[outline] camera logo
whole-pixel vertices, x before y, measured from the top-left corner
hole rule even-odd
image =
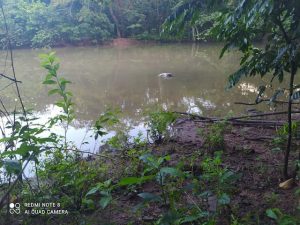
[[[20,214],[21,210],[20,209],[20,203],[10,203],[9,206],[10,209],[9,210],[10,214]]]

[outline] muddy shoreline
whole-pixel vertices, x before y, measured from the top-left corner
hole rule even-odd
[[[296,209],[299,204],[299,197],[295,197],[295,191],[300,187],[298,182],[291,188],[286,190],[280,189],[279,184],[284,180],[282,179],[283,157],[284,157],[283,150],[279,151],[274,143],[274,138],[277,137],[277,132],[280,127],[258,126],[252,127],[241,125],[228,125],[224,137],[224,146],[219,146],[219,148],[209,148],[206,144],[203,135],[210,129],[211,123],[207,123],[185,116],[178,119],[173,128],[173,137],[158,145],[154,144],[151,147],[152,153],[158,156],[170,155],[171,159],[166,166],[177,167],[180,163],[184,163],[183,170],[200,177],[202,172],[200,165],[204,158],[208,155],[213,156],[216,151],[222,151],[222,167],[230,170],[239,175],[240,177],[235,184],[230,203],[227,208],[222,210],[221,215],[216,224],[223,225],[232,224],[232,217],[238,218],[243,224],[258,224],[257,221],[261,224],[277,224],[266,216],[266,210],[272,208],[279,208],[285,213],[300,219],[300,216]],[[138,217],[130,211],[139,203],[139,197],[135,194],[124,195],[119,193],[116,206],[111,208],[109,212],[102,211],[101,217],[104,221],[111,222],[111,218],[115,218],[114,222],[121,225],[126,224],[130,221],[134,221],[133,224],[152,224],[162,213],[166,212],[166,208],[162,205],[158,204],[150,204],[148,208],[143,210],[142,214]],[[155,182],[145,183],[137,192],[141,192],[160,193],[159,188]],[[276,120],[283,119],[283,116],[268,116],[268,120]],[[293,151],[290,160],[295,160],[297,156],[297,151]],[[99,218],[99,214],[95,214],[91,215],[91,220]],[[183,200],[182,204],[188,204],[191,200],[187,199]],[[198,202],[200,198],[194,198],[192,201]]]

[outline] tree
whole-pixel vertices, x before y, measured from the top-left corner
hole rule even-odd
[[[7,22],[10,32],[10,36],[13,47],[26,47],[38,47],[51,46],[64,43],[66,42],[71,43],[83,41],[89,41],[94,43],[98,43],[104,40],[111,38],[113,31],[113,27],[107,16],[104,12],[102,5],[92,0],[77,0],[53,1],[46,3],[48,1],[35,1],[19,0],[17,4],[14,0],[8,0],[2,3],[7,15]],[[0,39],[2,46],[6,36],[0,33]],[[1,27],[3,27],[3,19],[0,23]]]
[[[147,1],[137,0],[98,0],[101,2],[107,7],[107,13],[110,17],[111,21],[114,23],[117,37],[131,37],[140,35],[159,35],[161,25],[164,21],[167,16],[171,13],[171,9],[180,1],[178,0],[151,0]]]
[[[259,75],[263,77],[267,75],[271,75],[270,83],[277,78],[281,83],[285,77],[289,80],[289,88],[278,90],[271,99],[275,100],[277,96],[285,91],[288,91],[288,119],[288,129],[287,146],[285,152],[283,174],[284,178],[289,178],[292,176],[288,173],[289,163],[289,159],[292,141],[292,102],[300,97],[299,86],[294,84],[296,74],[300,65],[300,5],[298,0],[255,0],[225,1],[215,0],[212,4],[207,1],[188,0],[184,2],[166,22],[165,30],[169,31],[173,29],[172,26],[177,28],[186,24],[194,25],[199,20],[201,15],[200,11],[209,11],[214,6],[218,5],[220,13],[215,23],[215,27],[210,30],[210,34],[219,40],[225,42],[224,48],[222,49],[220,57],[227,51],[234,48],[238,49],[242,54],[239,70],[229,76],[229,88],[235,86],[243,77]],[[254,43],[262,36],[266,37],[266,41],[259,48]],[[257,102],[260,103],[260,98],[266,87],[261,87]],[[294,178],[299,167],[300,166],[296,166],[293,176]]]

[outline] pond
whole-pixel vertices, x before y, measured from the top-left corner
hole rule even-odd
[[[69,138],[79,145],[82,138],[87,131],[89,125],[108,107],[119,107],[122,111],[122,119],[133,126],[131,132],[134,136],[139,130],[144,131],[143,118],[145,111],[158,105],[167,110],[173,110],[209,116],[226,116],[230,110],[235,114],[245,113],[250,106],[237,105],[233,102],[254,102],[259,84],[268,83],[270,77],[261,82],[259,78],[243,80],[237,87],[230,90],[225,90],[228,76],[238,68],[240,55],[235,53],[230,53],[220,60],[219,56],[222,46],[218,44],[144,44],[126,47],[69,47],[54,49],[60,59],[60,74],[72,82],[70,88],[74,95],[73,100],[76,105],[77,119],[70,129]],[[55,114],[57,109],[52,105],[55,99],[47,95],[48,88],[41,84],[47,72],[40,67],[39,54],[50,50],[36,50],[23,49],[14,51],[14,61],[18,80],[23,81],[20,85],[21,93],[27,106],[35,109],[37,113],[43,117]],[[2,91],[2,97],[4,102],[13,108],[16,100],[10,96],[15,96],[13,87],[9,86]],[[163,79],[157,75],[164,72],[170,72],[175,76],[170,79]],[[9,60],[6,64],[6,74],[10,74],[9,67]],[[5,63],[5,52],[2,52],[2,67]],[[261,110],[269,110],[271,106],[263,105]],[[1,89],[8,85],[3,81]]]

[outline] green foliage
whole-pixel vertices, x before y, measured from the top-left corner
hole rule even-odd
[[[56,23],[59,23],[59,15],[55,11],[55,10],[52,6],[48,6],[40,1],[35,1],[31,3],[24,0],[20,0],[17,5],[14,1],[5,1],[4,6],[3,6],[6,13],[8,28],[11,34],[12,40],[12,44],[17,47],[23,46],[27,46],[38,47],[47,46],[51,45],[59,40],[59,34]],[[1,27],[4,27],[3,20],[1,20]],[[1,38],[6,38],[1,35]]]
[[[284,148],[288,138],[288,124],[285,124],[276,131],[277,135],[272,141],[274,146],[273,151],[282,151]],[[299,139],[299,122],[294,121],[293,123],[292,121],[292,136],[297,139]]]
[[[89,210],[92,207],[85,196],[89,196],[93,194],[93,191],[99,191],[92,186],[98,181],[100,183],[95,187],[100,188],[109,186],[106,181],[101,187],[101,180],[105,179],[100,176],[105,173],[105,168],[95,164],[84,161],[85,160],[78,161],[78,155],[67,154],[67,158],[58,150],[53,153],[54,158],[50,158],[44,161],[39,170],[39,174],[40,178],[46,181],[42,186],[40,195],[45,195],[48,201],[56,202],[58,198],[63,208],[67,209],[73,212],[77,210],[84,210],[86,206]],[[103,188],[103,199],[99,204],[103,207],[108,200],[104,197],[109,197],[109,192],[106,196],[104,192],[109,190]]]
[[[74,104],[72,100],[72,93],[65,88],[67,88],[67,84],[71,83],[71,82],[62,77],[58,76],[58,70],[61,65],[57,62],[60,60],[56,57],[55,52],[53,52],[46,54],[41,54],[40,57],[42,61],[40,65],[48,71],[43,84],[48,85],[55,87],[48,91],[48,95],[56,94],[61,98],[55,102],[55,105],[62,109],[62,113],[51,119],[54,124],[57,121],[64,123],[64,127],[65,131],[64,137],[65,141],[64,142],[65,148],[67,148],[67,133],[69,125],[75,118],[74,110],[73,108]]]
[[[118,185],[123,186],[130,186],[134,185],[139,186],[146,182],[154,182],[160,187],[160,193],[155,193],[143,192],[138,194],[142,201],[143,202],[136,206],[135,210],[141,210],[153,203],[162,204],[169,209],[157,220],[155,224],[184,224],[190,222],[194,222],[204,224],[215,224],[215,216],[211,216],[206,206],[195,200],[200,197],[206,199],[215,194],[219,212],[221,213],[222,208],[230,203],[229,193],[233,190],[233,184],[239,177],[227,169],[222,167],[221,153],[217,152],[215,158],[206,158],[201,165],[203,171],[200,177],[194,176],[187,172],[185,172],[180,169],[180,165],[177,167],[170,167],[166,165],[171,160],[169,156],[165,156],[157,157],[151,154],[147,153],[140,156],[140,159],[143,163],[143,169],[140,177],[130,177],[122,178]],[[180,204],[183,198],[193,199],[187,207],[184,207]],[[190,193],[191,189],[193,193]]]
[[[276,208],[272,208],[274,209],[267,209],[266,211],[266,215],[270,218],[274,220],[275,220],[278,225],[296,225],[298,224],[296,218],[293,217],[289,215],[282,213],[280,209]]]
[[[190,26],[194,25],[196,21],[201,19],[201,14],[199,11],[209,12],[217,3],[221,12],[217,17],[213,27],[210,31],[210,35],[220,41],[224,42],[224,46],[220,54],[220,58],[224,57],[225,52],[232,50],[239,50],[242,54],[239,69],[228,77],[228,88],[232,88],[238,84],[242,78],[249,76],[252,77],[258,75],[262,77],[267,75],[271,75],[270,82],[276,79],[281,83],[288,73],[289,74],[288,103],[287,107],[288,111],[288,136],[287,147],[285,153],[283,172],[285,179],[289,178],[288,170],[289,158],[292,142],[292,102],[298,99],[299,95],[297,89],[298,85],[294,85],[295,77],[300,66],[300,53],[299,49],[300,45],[300,6],[296,0],[287,1],[269,0],[263,0],[223,1],[219,0],[209,1],[203,0],[199,1],[193,0],[186,0],[176,9],[174,14],[167,19],[165,24],[167,33],[175,30],[179,33],[185,28],[187,24]],[[279,89],[274,94],[270,102],[271,103],[280,95],[283,93],[283,89]],[[261,88],[256,99],[257,104],[262,102],[260,98],[263,93],[265,88]],[[257,39],[264,39],[261,45],[256,44]]]
[[[43,84],[47,85],[51,85],[55,87],[48,92],[49,95],[58,94],[62,99],[63,100],[59,100],[54,104],[57,106],[63,109],[64,114],[68,115],[66,116],[68,117],[63,116],[59,116],[61,120],[67,120],[68,123],[72,122],[74,118],[74,109],[71,107],[75,104],[72,101],[72,93],[68,91],[66,91],[67,84],[71,83],[71,82],[62,77],[59,77],[57,73],[60,66],[58,62],[58,58],[55,56],[55,52],[52,52],[48,54],[41,54],[40,57],[42,61],[41,66],[46,69],[48,73],[43,82]]]
[[[155,178],[160,182],[165,178],[166,172],[160,171],[160,168],[164,161],[166,161],[170,160],[170,156],[159,157],[157,158],[151,154],[147,153],[142,155],[138,158],[144,163],[145,166],[144,169],[141,173],[141,177],[130,177],[122,178],[120,182],[119,181],[119,185],[123,186],[128,185],[139,185],[146,181],[148,181]]]
[[[221,58],[224,52],[233,47],[237,47],[243,54],[241,61],[241,68],[229,77],[229,87],[236,85],[241,78],[248,75],[253,76],[257,74],[263,76],[269,73],[273,74],[272,80],[277,77],[281,82],[283,79],[284,72],[290,72],[291,65],[290,62],[296,59],[298,56],[293,53],[297,47],[293,44],[289,44],[290,40],[286,40],[286,34],[297,37],[297,31],[290,29],[297,24],[292,21],[296,21],[297,14],[284,17],[287,12],[294,10],[292,4],[294,3],[289,3],[280,5],[271,1],[263,0],[261,1],[250,1],[242,2],[237,6],[235,10],[227,14],[223,14],[219,19],[218,24],[214,29],[214,34],[217,35],[220,40],[225,40],[226,43],[221,54]],[[266,34],[268,38],[264,48],[258,48],[253,45],[257,34]]]
[[[212,150],[220,149],[224,150],[224,138],[225,132],[228,127],[228,124],[226,120],[224,121],[216,122],[209,127],[208,131],[204,133],[204,131],[202,130],[200,130],[201,136],[202,134],[205,140],[205,143],[211,151]]]
[[[104,209],[109,205],[112,200],[112,197],[111,192],[113,188],[113,187],[111,184],[111,180],[106,180],[108,181],[98,183],[98,184],[87,192],[86,197],[87,198],[89,198],[89,196],[94,195],[98,192],[100,193],[101,197],[100,202],[99,200],[99,205]],[[85,201],[88,202],[88,200]]]
[[[166,0],[158,1],[154,0],[146,1],[124,0],[120,1],[112,0],[81,0],[49,1],[49,4],[39,0],[33,1],[21,0],[17,2],[10,0],[6,0],[3,4],[7,19],[12,45],[16,47],[47,47],[60,45],[81,43],[86,44],[97,44],[117,36],[114,26],[118,28],[122,37],[138,37],[142,39],[160,39],[160,26],[168,15],[171,13],[171,10],[179,0]],[[2,47],[6,45],[5,35],[1,33],[0,38],[2,43]],[[3,20],[0,21],[1,27],[4,28]]]
[[[41,66],[48,72],[43,82],[44,85],[50,86],[49,95],[56,95],[58,98],[55,103],[61,110],[59,114],[43,124],[38,123],[38,118],[33,117],[28,113],[26,117],[21,115],[15,118],[13,124],[8,120],[6,129],[12,131],[9,136],[2,138],[0,142],[6,145],[8,149],[0,154],[0,167],[6,171],[5,175],[9,180],[23,172],[22,164],[27,166],[26,160],[33,160],[36,164],[36,181],[19,182],[18,190],[23,190],[16,195],[21,197],[24,202],[58,202],[61,209],[68,210],[70,218],[77,222],[84,222],[84,218],[78,217],[81,213],[101,208],[104,209],[112,202],[112,192],[115,187],[112,183],[112,178],[108,179],[106,175],[109,165],[101,163],[100,161],[91,161],[83,158],[80,149],[74,148],[73,144],[68,142],[66,135],[70,123],[75,119],[74,106],[72,99],[72,93],[68,91],[68,85],[70,82],[59,75],[58,71],[59,67],[59,61],[54,52],[48,54],[44,54],[40,56],[42,60]],[[105,130],[105,126],[113,125],[119,122],[114,111],[110,110],[101,115],[94,128],[95,133],[99,135],[99,131]],[[52,127],[62,125],[65,129],[65,136],[59,136],[50,132]],[[31,218],[25,218],[24,223],[30,223]],[[41,153],[45,153],[41,159]],[[63,217],[58,216],[59,220]],[[44,216],[46,221],[48,217]]]
[[[48,121],[43,124],[38,123],[36,118],[32,116],[30,112],[27,112],[26,116],[14,112],[13,119],[7,119],[4,125],[2,132],[2,137],[0,140],[1,146],[2,144],[4,150],[0,152],[0,167],[3,169],[0,173],[4,173],[5,177],[9,177],[18,176],[23,172],[23,165],[32,160],[37,166],[40,161],[40,154],[48,150],[49,146],[56,146],[58,139],[57,135],[53,133],[49,132],[49,130],[52,126],[51,122]],[[48,132],[46,136],[45,135],[46,132]]]
[[[216,24],[217,20],[224,9],[232,4],[231,1],[223,1],[217,0],[211,1],[201,0],[203,1],[191,0],[180,0],[177,4],[173,9],[173,11],[165,21],[162,27],[162,36],[174,36],[180,39],[185,39],[202,40],[206,41],[211,39],[215,40],[217,39],[210,34],[212,29]]]
[[[217,195],[219,199],[219,203],[222,205],[223,204],[228,204],[230,200],[227,193],[230,193],[233,189],[233,184],[239,177],[240,176],[234,173],[230,170],[222,167],[222,162],[221,158],[222,152],[219,151],[215,152],[215,156],[213,158],[209,157],[208,157],[202,161],[201,166],[203,170],[203,174],[200,178],[200,182],[204,182],[201,184],[209,189],[214,190]]]
[[[177,117],[176,116],[174,113],[170,112],[160,111],[161,110],[157,111],[154,111],[149,113],[149,118],[147,124],[150,130],[150,136],[154,142],[159,143],[161,143],[164,137],[165,138],[168,134],[168,129],[171,124],[175,121]]]
[[[178,191],[177,189],[171,190],[169,185],[173,182],[171,178],[176,178],[180,180],[184,178],[185,174],[176,168],[170,167],[162,167],[163,163],[170,160],[170,156],[156,157],[149,153],[145,154],[140,156],[140,160],[143,162],[144,168],[142,172],[140,177],[131,177],[123,178],[118,184],[122,186],[127,185],[140,185],[146,181],[155,180],[158,184],[160,188],[161,192],[161,197],[155,194],[149,193],[140,193],[139,195],[143,200],[143,204],[155,201],[159,201],[159,202],[163,201],[165,205],[168,203],[173,206],[175,200],[173,195]]]
[[[21,161],[15,160],[3,160],[0,164],[0,166],[4,168],[6,171],[8,175],[17,175],[21,172],[22,168],[22,166],[20,162]]]
[[[95,138],[96,139],[98,139],[99,135],[100,137],[106,135],[107,133],[106,128],[110,127],[120,122],[118,118],[118,114],[121,112],[118,110],[113,110],[109,109],[101,115],[99,117],[96,121],[94,126]]]
[[[66,43],[73,43],[87,41],[94,43],[98,43],[104,40],[108,39],[112,36],[113,28],[107,16],[103,11],[101,4],[93,1],[84,1],[80,0],[72,1],[64,1],[57,4],[53,3],[47,4],[41,1],[31,1],[21,0],[17,2],[8,0],[4,4],[4,8],[6,12],[7,16],[8,27],[11,34],[13,46],[18,47],[22,46],[41,47],[59,45]],[[1,35],[2,42],[4,42],[4,35]],[[1,25],[3,28],[3,19]]]
[[[113,18],[112,20],[116,28],[119,32],[122,37],[137,37],[141,39],[160,39],[159,35],[160,31],[160,26],[171,12],[171,10],[180,0],[163,0],[159,1],[155,0],[144,1],[126,0],[121,1],[113,0],[109,0],[106,5],[108,6],[110,14],[109,16]]]

